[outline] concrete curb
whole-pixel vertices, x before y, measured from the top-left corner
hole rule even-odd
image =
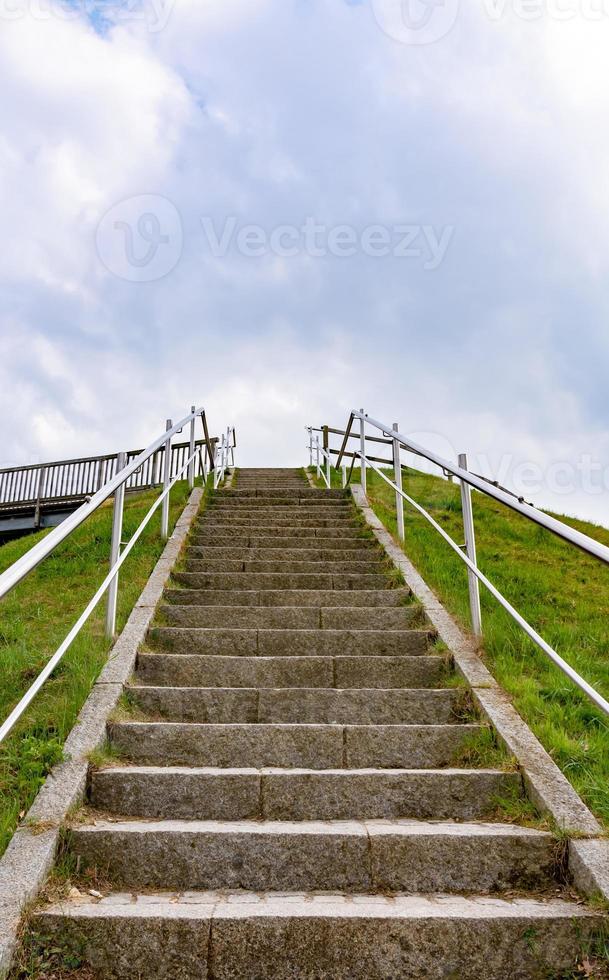
[[[408,586],[421,603],[430,621],[454,658],[456,667],[470,686],[475,701],[521,769],[528,794],[540,811],[546,813],[565,831],[587,838],[598,838],[603,832],[599,823],[509,701],[508,697],[479,657],[475,642],[464,633],[453,619],[373,511],[361,487],[352,486],[353,498],[369,526],[395,566],[401,571]],[[602,839],[574,840],[569,844],[569,866],[575,884],[585,895],[600,894],[609,901],[609,841]]]
[[[191,494],[169,540],[109,657],[107,662],[83,707],[64,747],[65,761],[54,768],[44,783],[26,817],[15,833],[0,863],[0,978],[7,976],[16,944],[21,918],[27,905],[36,898],[53,864],[60,836],[60,829],[70,810],[82,803],[85,795],[88,772],[88,755],[105,742],[107,718],[115,706],[133,670],[139,645],[144,639],[158,602],[186,539],[190,527],[198,511],[203,494],[202,488],[196,488]]]

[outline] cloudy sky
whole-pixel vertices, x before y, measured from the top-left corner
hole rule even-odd
[[[0,252],[0,465],[8,465],[146,444],[171,415],[185,414],[192,401],[206,404],[214,430],[232,422],[238,427],[241,463],[302,464],[307,422],[341,425],[351,407],[360,407],[447,452],[469,451],[475,465],[539,503],[609,523],[609,125],[609,3],[594,0],[419,0],[71,0],[0,0],[0,203],[5,246]]]

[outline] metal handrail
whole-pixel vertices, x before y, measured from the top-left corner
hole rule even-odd
[[[226,471],[230,465],[234,466],[234,450],[236,447],[236,432],[234,427],[228,427],[225,434],[223,433],[214,469],[214,490],[224,478]]]
[[[113,496],[116,490],[127,482],[134,473],[161,447],[166,447],[172,436],[181,432],[191,419],[203,416],[206,411],[202,408],[191,413],[160,436],[133,461],[115,475],[87,501],[27,552],[0,576],[0,600],[8,593],[64,540],[75,530],[108,499]]]
[[[156,511],[164,502],[173,487],[180,477],[187,469],[191,461],[200,450],[197,449],[170,484],[163,491],[154,503],[133,535],[120,556],[62,643],[0,728],[0,743],[5,739],[61,660],[95,609],[104,594],[115,580],[121,567]]]
[[[609,547],[581,532],[574,529],[527,503],[523,503],[517,498],[470,472],[415,443],[400,433],[360,411],[352,411],[348,429],[349,433],[355,419],[373,426],[388,436],[397,440],[404,449],[425,458],[458,479],[520,514],[559,537],[609,565]],[[338,468],[345,448],[341,448],[336,464]]]
[[[329,451],[320,442],[318,434],[313,436],[314,431],[317,433],[325,430],[318,430],[308,426],[306,430],[309,434],[309,443],[310,465],[313,466],[313,455],[315,452],[317,478],[322,477],[328,489],[331,487],[331,456]],[[322,456],[325,460],[325,470],[322,466],[321,461]]]
[[[552,661],[605,715],[609,717],[609,702],[570,666],[540,635],[481,571],[477,565],[470,488],[474,488],[501,503],[599,560],[609,564],[609,548],[558,520],[515,498],[508,492],[496,487],[467,470],[467,458],[461,455],[457,466],[431,451],[413,442],[399,433],[397,424],[390,426],[371,418],[362,411],[352,410],[336,462],[337,470],[343,459],[354,421],[359,418],[361,446],[350,455],[360,458],[362,473],[362,489],[366,492],[366,466],[377,473],[395,492],[399,537],[404,541],[403,504],[404,499],[430,523],[467,567],[470,586],[470,602],[474,632],[482,634],[480,614],[478,583],[482,583],[522,630]],[[401,484],[402,466],[399,453],[402,448],[415,453],[440,467],[444,472],[456,477],[461,482],[463,511],[466,536],[465,552],[424,508],[404,491]],[[366,452],[366,422],[393,441],[395,483],[373,462]]]
[[[120,469],[118,465],[118,452],[94,456],[52,461],[0,469],[0,512],[14,512],[34,506],[51,506],[74,501],[78,506],[104,485],[106,481]],[[160,450],[133,476],[125,488],[127,492],[151,488],[159,484],[158,477]],[[188,442],[172,443],[172,475],[181,463],[190,446]],[[142,453],[142,448],[125,452],[127,460],[133,460]],[[203,445],[205,440],[197,440],[197,445]]]
[[[9,592],[34,569],[107,500],[114,495],[114,509],[110,569],[104,580],[66,637],[4,723],[0,728],[0,743],[7,736],[67,651],[98,604],[105,592],[109,590],[107,624],[107,633],[113,636],[116,613],[116,588],[120,569],[159,506],[163,508],[162,527],[163,538],[167,537],[170,492],[182,475],[188,473],[190,487],[194,485],[194,461],[200,454],[204,484],[208,476],[201,444],[196,444],[194,438],[194,423],[199,416],[203,421],[206,445],[212,464],[215,468],[215,442],[209,439],[204,409],[192,409],[190,414],[174,426],[169,420],[165,433],[156,440],[131,463],[126,465],[97,493],[0,576],[0,599]],[[153,504],[121,553],[120,544],[125,485],[135,471],[163,446],[165,450],[165,472],[162,492]],[[192,428],[188,457],[174,477],[169,477],[168,462],[172,436],[180,432],[189,422]],[[124,463],[126,459],[125,454],[120,454]]]

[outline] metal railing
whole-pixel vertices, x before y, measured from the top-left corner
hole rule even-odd
[[[479,636],[483,635],[479,585],[483,585],[532,641],[605,715],[609,716],[609,702],[573,669],[515,608],[478,567],[471,490],[475,489],[600,561],[609,565],[609,547],[525,502],[520,498],[469,471],[465,454],[460,455],[456,465],[398,432],[398,424],[389,425],[372,418],[361,409],[352,411],[345,430],[333,429],[327,426],[317,429],[310,428],[309,454],[312,466],[313,446],[319,446],[319,435],[313,440],[313,433],[323,432],[327,459],[336,456],[335,468],[343,467],[343,486],[350,482],[355,464],[359,459],[362,490],[367,491],[367,468],[371,469],[395,491],[398,537],[405,542],[404,501],[408,503],[427,520],[467,567],[472,631]],[[465,545],[461,546],[436,522],[429,512],[403,490],[401,454],[402,450],[427,460],[440,468],[446,476],[457,479],[460,483],[465,537]],[[366,442],[391,446],[389,459],[368,455]],[[330,449],[329,433],[343,436],[340,449]],[[393,469],[393,480],[380,468],[379,463]],[[350,471],[346,478],[343,462],[347,458],[351,459]],[[366,431],[367,425],[379,432],[381,436],[370,436]],[[348,450],[350,438],[357,440],[359,446]],[[352,432],[355,421],[359,423],[359,432]],[[326,484],[330,486],[330,480],[324,477]]]
[[[219,471],[224,476],[228,463],[228,454],[225,450],[223,460],[218,462],[217,439],[210,439],[205,410],[192,406],[190,414],[174,425],[171,420],[166,421],[166,431],[130,462],[127,453],[118,453],[118,471],[85,503],[34,546],[0,576],[0,600],[4,597],[110,498],[114,496],[114,501],[109,572],[66,637],[23,697],[0,728],[0,743],[4,740],[61,660],[99,603],[104,594],[108,592],[106,616],[106,634],[109,639],[115,635],[119,571],[156,511],[161,507],[161,535],[164,541],[168,538],[170,494],[173,487],[182,478],[187,476],[190,488],[194,488],[196,467],[200,467],[204,485],[210,472],[214,472],[214,487],[220,482],[216,477]],[[121,544],[125,490],[132,478],[160,451],[163,457],[162,492],[155,501],[122,551]],[[182,432],[187,425],[191,431],[187,450],[175,474],[171,469],[171,441],[173,436]],[[195,440],[195,425],[199,417],[203,427],[203,440]],[[234,429],[229,428],[226,433],[232,433],[231,457],[234,465]]]
[[[331,485],[331,455],[325,445],[321,446],[318,433],[314,436],[313,433],[317,433],[324,430],[318,430],[308,427],[307,430],[309,434],[309,446],[310,466],[315,465],[317,477],[323,479],[329,489]],[[325,463],[322,467],[322,457]],[[312,462],[315,456],[315,464]]]
[[[234,466],[234,451],[236,447],[236,432],[234,427],[228,427],[226,431],[222,436],[216,457],[216,461],[214,469],[214,490],[218,487],[219,483],[224,479],[226,472],[230,465]]]
[[[98,491],[124,466],[124,462],[119,465],[119,457],[125,455],[128,464],[141,455],[142,449],[128,451],[124,454],[115,453],[82,458],[55,461],[46,463],[0,469],[0,509],[15,509],[85,499]],[[164,447],[149,458],[130,478],[125,487],[126,491],[146,489],[160,485]],[[173,476],[183,465],[190,443],[184,442],[171,445],[171,472]],[[204,445],[204,440],[197,440],[198,447]]]

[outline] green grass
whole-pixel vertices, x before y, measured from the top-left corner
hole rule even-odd
[[[112,519],[112,503],[104,505],[14,590],[0,602],[0,718],[4,720],[54,652],[107,573]],[[4,851],[20,818],[24,815],[53,765],[62,758],[63,744],[105,661],[111,644],[104,637],[105,602],[103,598],[96,611],[7,740],[0,747],[0,854]],[[160,534],[160,512],[156,513],[122,568],[120,576],[117,630],[123,627],[164,547]],[[153,491],[126,496],[123,540],[129,540],[159,492]],[[0,573],[30,549],[47,531],[0,546]],[[189,496],[187,482],[178,483],[171,494],[170,523],[172,529]]]
[[[479,566],[514,606],[573,667],[605,696],[609,698],[609,569],[512,511],[476,492],[473,496]],[[609,725],[604,717],[522,632],[482,586],[481,590],[484,639],[482,655],[496,678],[512,697],[515,706],[596,815],[609,827]],[[406,553],[460,624],[467,629],[470,625],[466,568],[424,518],[406,503]],[[460,545],[464,540],[459,487],[439,478],[405,469],[404,490],[426,509]],[[396,530],[395,493],[376,473],[368,474],[368,495],[375,513],[395,536]],[[566,523],[609,545],[609,530],[583,521],[560,517]],[[333,485],[340,486],[340,474],[333,473]]]

